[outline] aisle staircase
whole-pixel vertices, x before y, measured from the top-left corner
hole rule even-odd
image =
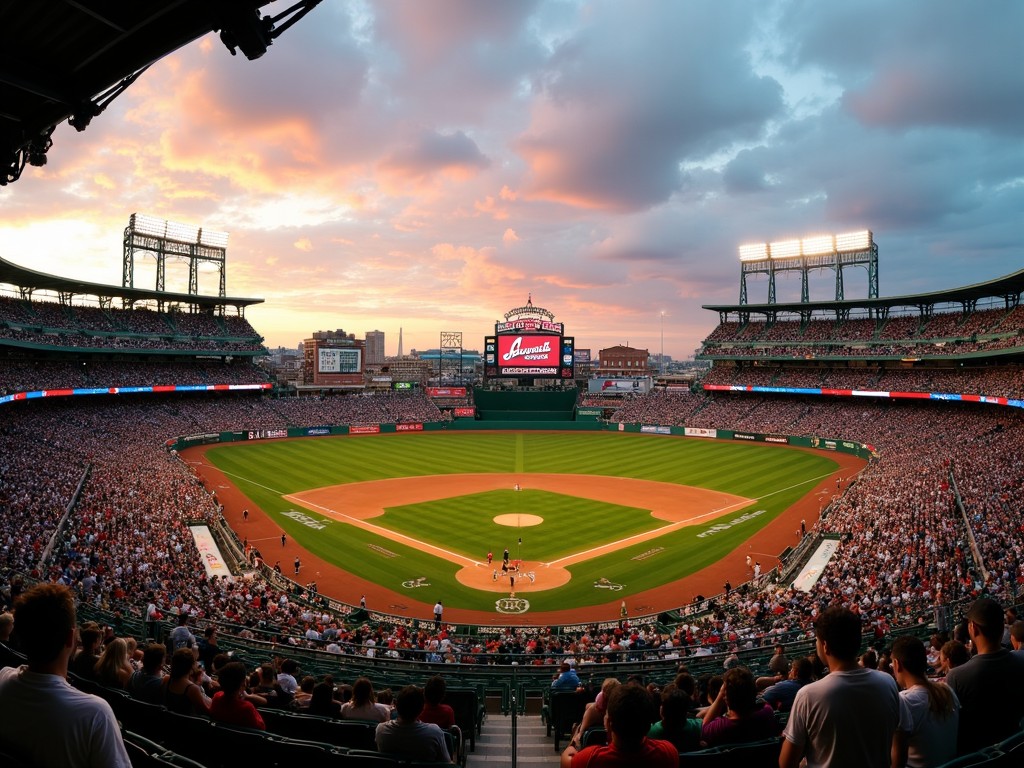
[[[469,753],[467,768],[512,768],[512,719],[508,716],[489,714],[483,725],[481,734],[476,741],[476,750]],[[534,768],[540,766],[559,766],[559,754],[555,752],[553,738],[546,736],[546,728],[539,715],[519,715],[516,724],[517,737],[516,768]]]

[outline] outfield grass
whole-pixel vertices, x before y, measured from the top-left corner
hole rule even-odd
[[[702,539],[696,536],[712,524],[684,528],[647,542],[569,567],[573,577],[563,588],[529,593],[531,612],[598,604],[670,582],[713,564],[807,493],[819,478],[834,471],[838,465],[826,455],[741,443],[617,433],[433,433],[234,443],[209,450],[207,456],[259,507],[272,516],[293,539],[321,558],[410,597],[432,602],[441,596],[447,606],[493,611],[496,595],[463,586],[455,579],[456,565],[363,530],[330,520],[323,530],[313,530],[281,514],[295,507],[281,496],[323,486],[407,476],[487,472],[592,474],[633,478],[701,487],[755,499],[753,504],[725,518],[731,520],[749,511],[764,510],[763,514]],[[423,541],[442,542],[446,548],[481,559],[489,548],[498,556],[510,537],[507,528],[492,533],[488,520],[508,510],[497,500],[495,509],[480,513],[492,499],[464,497],[395,509],[375,521]],[[562,515],[555,503],[541,525],[524,530],[525,558],[548,561],[540,552],[569,554],[661,524],[646,515],[616,505],[574,498],[571,513]],[[430,581],[431,589],[405,591],[401,582],[422,577]],[[601,577],[626,586],[614,594],[593,586]],[[658,547],[659,552],[641,560],[631,559]],[[692,596],[680,595],[680,604]]]

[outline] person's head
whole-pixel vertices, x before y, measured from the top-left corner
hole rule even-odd
[[[652,720],[650,708],[651,700],[646,688],[634,683],[627,683],[615,687],[609,696],[605,721],[605,726],[616,746],[625,751],[637,751],[650,728]]]
[[[691,700],[694,698],[697,688],[696,681],[688,671],[678,672],[673,682],[676,686],[685,692]]]
[[[143,669],[150,674],[155,674],[159,672],[164,662],[166,655],[166,645],[158,643],[149,643],[143,651],[142,664]]]
[[[789,678],[803,682],[809,682],[813,679],[814,670],[813,666],[808,657],[801,657],[794,660],[791,665]]]
[[[444,678],[438,674],[428,679],[424,688],[424,697],[426,702],[436,706],[441,703],[445,695],[447,686]]]
[[[293,676],[299,671],[299,665],[294,659],[285,659],[281,664],[280,668],[282,673]]]
[[[876,669],[878,665],[878,655],[874,649],[868,648],[861,656],[859,662],[859,666],[869,669]]]
[[[985,648],[984,652],[995,650],[994,646],[1001,643],[1004,629],[1004,613],[999,603],[989,598],[980,598],[972,603],[967,612],[968,632],[972,641],[980,649]]]
[[[725,673],[723,683],[726,699],[729,709],[738,714],[744,715],[754,711],[757,694],[756,684],[754,677],[750,670],[744,667],[734,667]]]
[[[923,643],[918,638],[911,636],[901,636],[894,641],[891,653],[892,664],[896,679],[902,683],[902,679],[907,676],[918,678],[925,677],[927,670],[927,652]]]
[[[316,684],[316,679],[310,675],[305,675],[299,683],[299,688],[303,693],[310,694],[312,691]]]
[[[1010,627],[1010,632],[1011,644],[1014,650],[1018,650],[1024,647],[1024,620],[1015,620]],[[2,620],[2,616],[0,616],[0,620]],[[0,633],[0,637],[2,637],[2,633]]]
[[[98,666],[111,669],[129,666],[128,645],[124,638],[114,638],[111,642],[106,645],[97,663]]]
[[[228,697],[236,695],[241,691],[246,679],[246,670],[245,665],[241,662],[233,661],[224,665],[220,670],[218,676],[218,682],[223,693]]]
[[[333,702],[334,694],[334,687],[332,683],[326,681],[322,681],[314,685],[311,695],[310,702],[310,707],[314,709],[321,708],[329,708]]]
[[[196,659],[193,651],[189,648],[179,648],[172,653],[170,664],[170,677],[173,679],[178,679],[186,677],[192,672],[196,664]]]
[[[957,640],[949,640],[944,644],[940,650],[940,662],[943,668],[947,671],[962,665],[970,659],[970,655],[965,645],[961,642]]]
[[[217,629],[214,625],[210,625],[205,628],[204,632],[204,636],[207,642],[215,643],[217,639]]]
[[[185,626],[188,622],[188,614],[183,611],[178,614],[177,620],[177,626]]]
[[[559,667],[559,673],[562,674],[567,673],[571,668],[568,662],[562,661]]]
[[[97,653],[101,644],[103,636],[102,630],[95,626],[84,626],[79,631],[79,636],[81,647],[83,652],[91,655]]]
[[[844,663],[855,663],[862,639],[862,629],[860,617],[848,609],[841,607],[833,606],[822,612],[814,623],[817,647],[819,657],[828,657]]]
[[[686,718],[691,705],[691,700],[688,694],[675,684],[671,683],[661,690],[660,696],[661,704],[660,711],[662,721],[667,724],[681,724]]]
[[[396,699],[396,710],[400,719],[407,722],[415,721],[422,711],[425,701],[423,690],[414,685],[410,685],[403,688],[399,693]]]
[[[373,703],[374,699],[374,693],[371,681],[365,677],[359,677],[353,685],[352,694],[352,701],[355,706],[362,706]]]
[[[35,585],[17,597],[14,608],[15,626],[14,633],[31,666],[46,665],[57,661],[65,652],[69,657],[75,647],[76,612],[73,594],[66,586],[46,583]]]
[[[260,665],[258,670],[259,674],[259,685],[264,686],[272,687],[275,683],[277,679],[277,674],[272,664],[267,663]]]
[[[0,641],[5,641],[9,640],[12,634],[14,625],[14,616],[9,612],[0,613]]]

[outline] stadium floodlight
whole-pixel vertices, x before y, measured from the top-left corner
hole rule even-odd
[[[821,235],[803,238],[802,243],[802,254],[805,256],[826,254],[833,253],[835,247],[833,235]]]
[[[763,243],[741,245],[739,248],[740,261],[751,261],[764,260],[768,259],[768,255],[767,244]]]
[[[835,235],[836,247],[836,253],[853,252],[860,252],[870,250],[872,242],[872,233],[868,230],[856,232]]]
[[[184,243],[198,243],[199,230],[197,226],[168,221],[165,235],[166,239]]]
[[[135,233],[143,235],[181,243],[206,245],[213,248],[226,249],[229,235],[223,232],[201,228],[193,225],[170,221],[146,214],[134,213],[131,217],[130,226]]]
[[[798,238],[792,240],[772,242],[770,245],[770,255],[772,259],[778,259],[798,257],[801,255],[801,242]]]

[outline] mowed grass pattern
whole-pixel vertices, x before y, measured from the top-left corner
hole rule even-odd
[[[756,499],[755,503],[724,518],[725,522],[759,509],[764,513],[715,534],[698,538],[711,524],[684,528],[647,542],[570,567],[571,583],[556,589],[528,593],[532,612],[601,603],[674,581],[719,560],[809,491],[817,479],[834,471],[838,465],[826,455],[761,445],[634,434],[598,433],[429,432],[361,437],[317,438],[232,444],[211,449],[207,455],[254,503],[277,520],[290,537],[321,558],[411,598],[430,603],[441,597],[447,606],[494,610],[495,595],[463,586],[455,579],[456,565],[366,531],[331,521],[324,530],[314,530],[281,514],[293,508],[281,495],[332,485],[407,476],[470,473],[563,473],[617,476],[703,487]],[[580,552],[608,540],[606,532],[618,522],[618,514],[596,502],[580,500],[567,528],[555,519],[524,532],[524,559],[538,559],[527,542],[539,539]],[[515,538],[509,533],[482,547],[480,513],[471,505],[465,512],[453,512],[442,528],[417,527],[416,515],[403,524],[405,532],[423,541],[439,536],[449,549],[482,559],[489,547],[496,555]],[[430,590],[405,591],[401,582],[422,577],[431,582]],[[602,577],[626,586],[614,595],[593,585]],[[359,594],[339,594],[341,600],[357,601]],[[680,605],[694,596],[680,594]]]
[[[581,521],[602,520],[601,526],[591,532],[588,538],[592,546],[609,543],[665,525],[665,521],[654,519],[647,510],[526,488],[518,492],[511,489],[472,494],[441,500],[387,509],[387,513],[380,524],[428,543],[448,549],[481,561],[490,550],[500,562],[503,547],[508,547],[512,556],[534,561],[549,562],[579,551],[578,532]],[[496,515],[517,516],[522,513],[543,518],[544,524],[519,527],[494,523]],[[451,536],[453,520],[464,524],[458,537]]]

